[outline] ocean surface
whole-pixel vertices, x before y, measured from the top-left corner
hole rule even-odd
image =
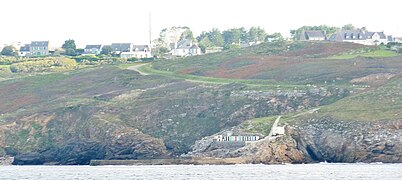
[[[13,180],[21,180],[30,179],[37,180],[46,179],[57,180],[62,179],[87,180],[114,179],[112,180],[127,179],[210,179],[278,179],[290,179],[294,180],[299,179],[338,179],[342,180],[351,179],[367,179],[390,180],[395,179],[402,180],[402,164],[331,164],[323,163],[321,164],[281,165],[160,165],[150,166],[146,165],[142,166],[0,166],[0,179]]]

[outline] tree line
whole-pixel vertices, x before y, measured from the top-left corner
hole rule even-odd
[[[248,29],[243,27],[237,28],[233,28],[222,31],[216,28],[214,28],[208,31],[204,31],[199,35],[195,37],[192,31],[189,27],[175,27],[166,28],[161,31],[158,39],[154,40],[154,44],[156,45],[156,48],[159,53],[165,53],[175,47],[179,41],[186,39],[192,41],[198,44],[202,51],[205,51],[206,48],[221,47],[227,49],[240,48],[240,43],[251,43],[262,42],[275,39],[276,40],[283,40],[283,36],[279,33],[269,34],[261,27],[252,27]]]

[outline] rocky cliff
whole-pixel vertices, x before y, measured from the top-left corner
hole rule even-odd
[[[344,163],[348,163],[363,162],[368,163],[373,162],[402,163],[402,120],[390,121],[363,122],[361,121],[343,121],[334,119],[330,117],[322,117],[322,118],[301,120],[294,124],[292,123],[286,125],[286,134],[271,140],[267,137],[256,142],[252,142],[245,146],[234,148],[223,147],[217,148],[210,148],[215,147],[213,143],[221,143],[211,141],[211,137],[207,137],[197,142],[193,150],[187,156],[196,157],[235,158],[246,159],[243,163],[259,163],[270,164],[293,163],[327,162]]]

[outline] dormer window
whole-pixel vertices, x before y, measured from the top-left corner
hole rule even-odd
[[[355,39],[355,37],[353,33],[351,33],[351,38],[354,39]]]

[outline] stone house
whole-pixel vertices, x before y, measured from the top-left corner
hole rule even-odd
[[[300,36],[300,40],[303,41],[323,41],[327,39],[327,38],[324,31],[320,31],[306,30],[307,31],[303,31]]]
[[[29,48],[29,55],[32,56],[45,56],[49,55],[49,41],[32,41]]]
[[[84,47],[84,53],[82,54],[90,54],[97,55],[101,54],[102,48],[104,46],[100,45],[86,45],[85,49]]]

